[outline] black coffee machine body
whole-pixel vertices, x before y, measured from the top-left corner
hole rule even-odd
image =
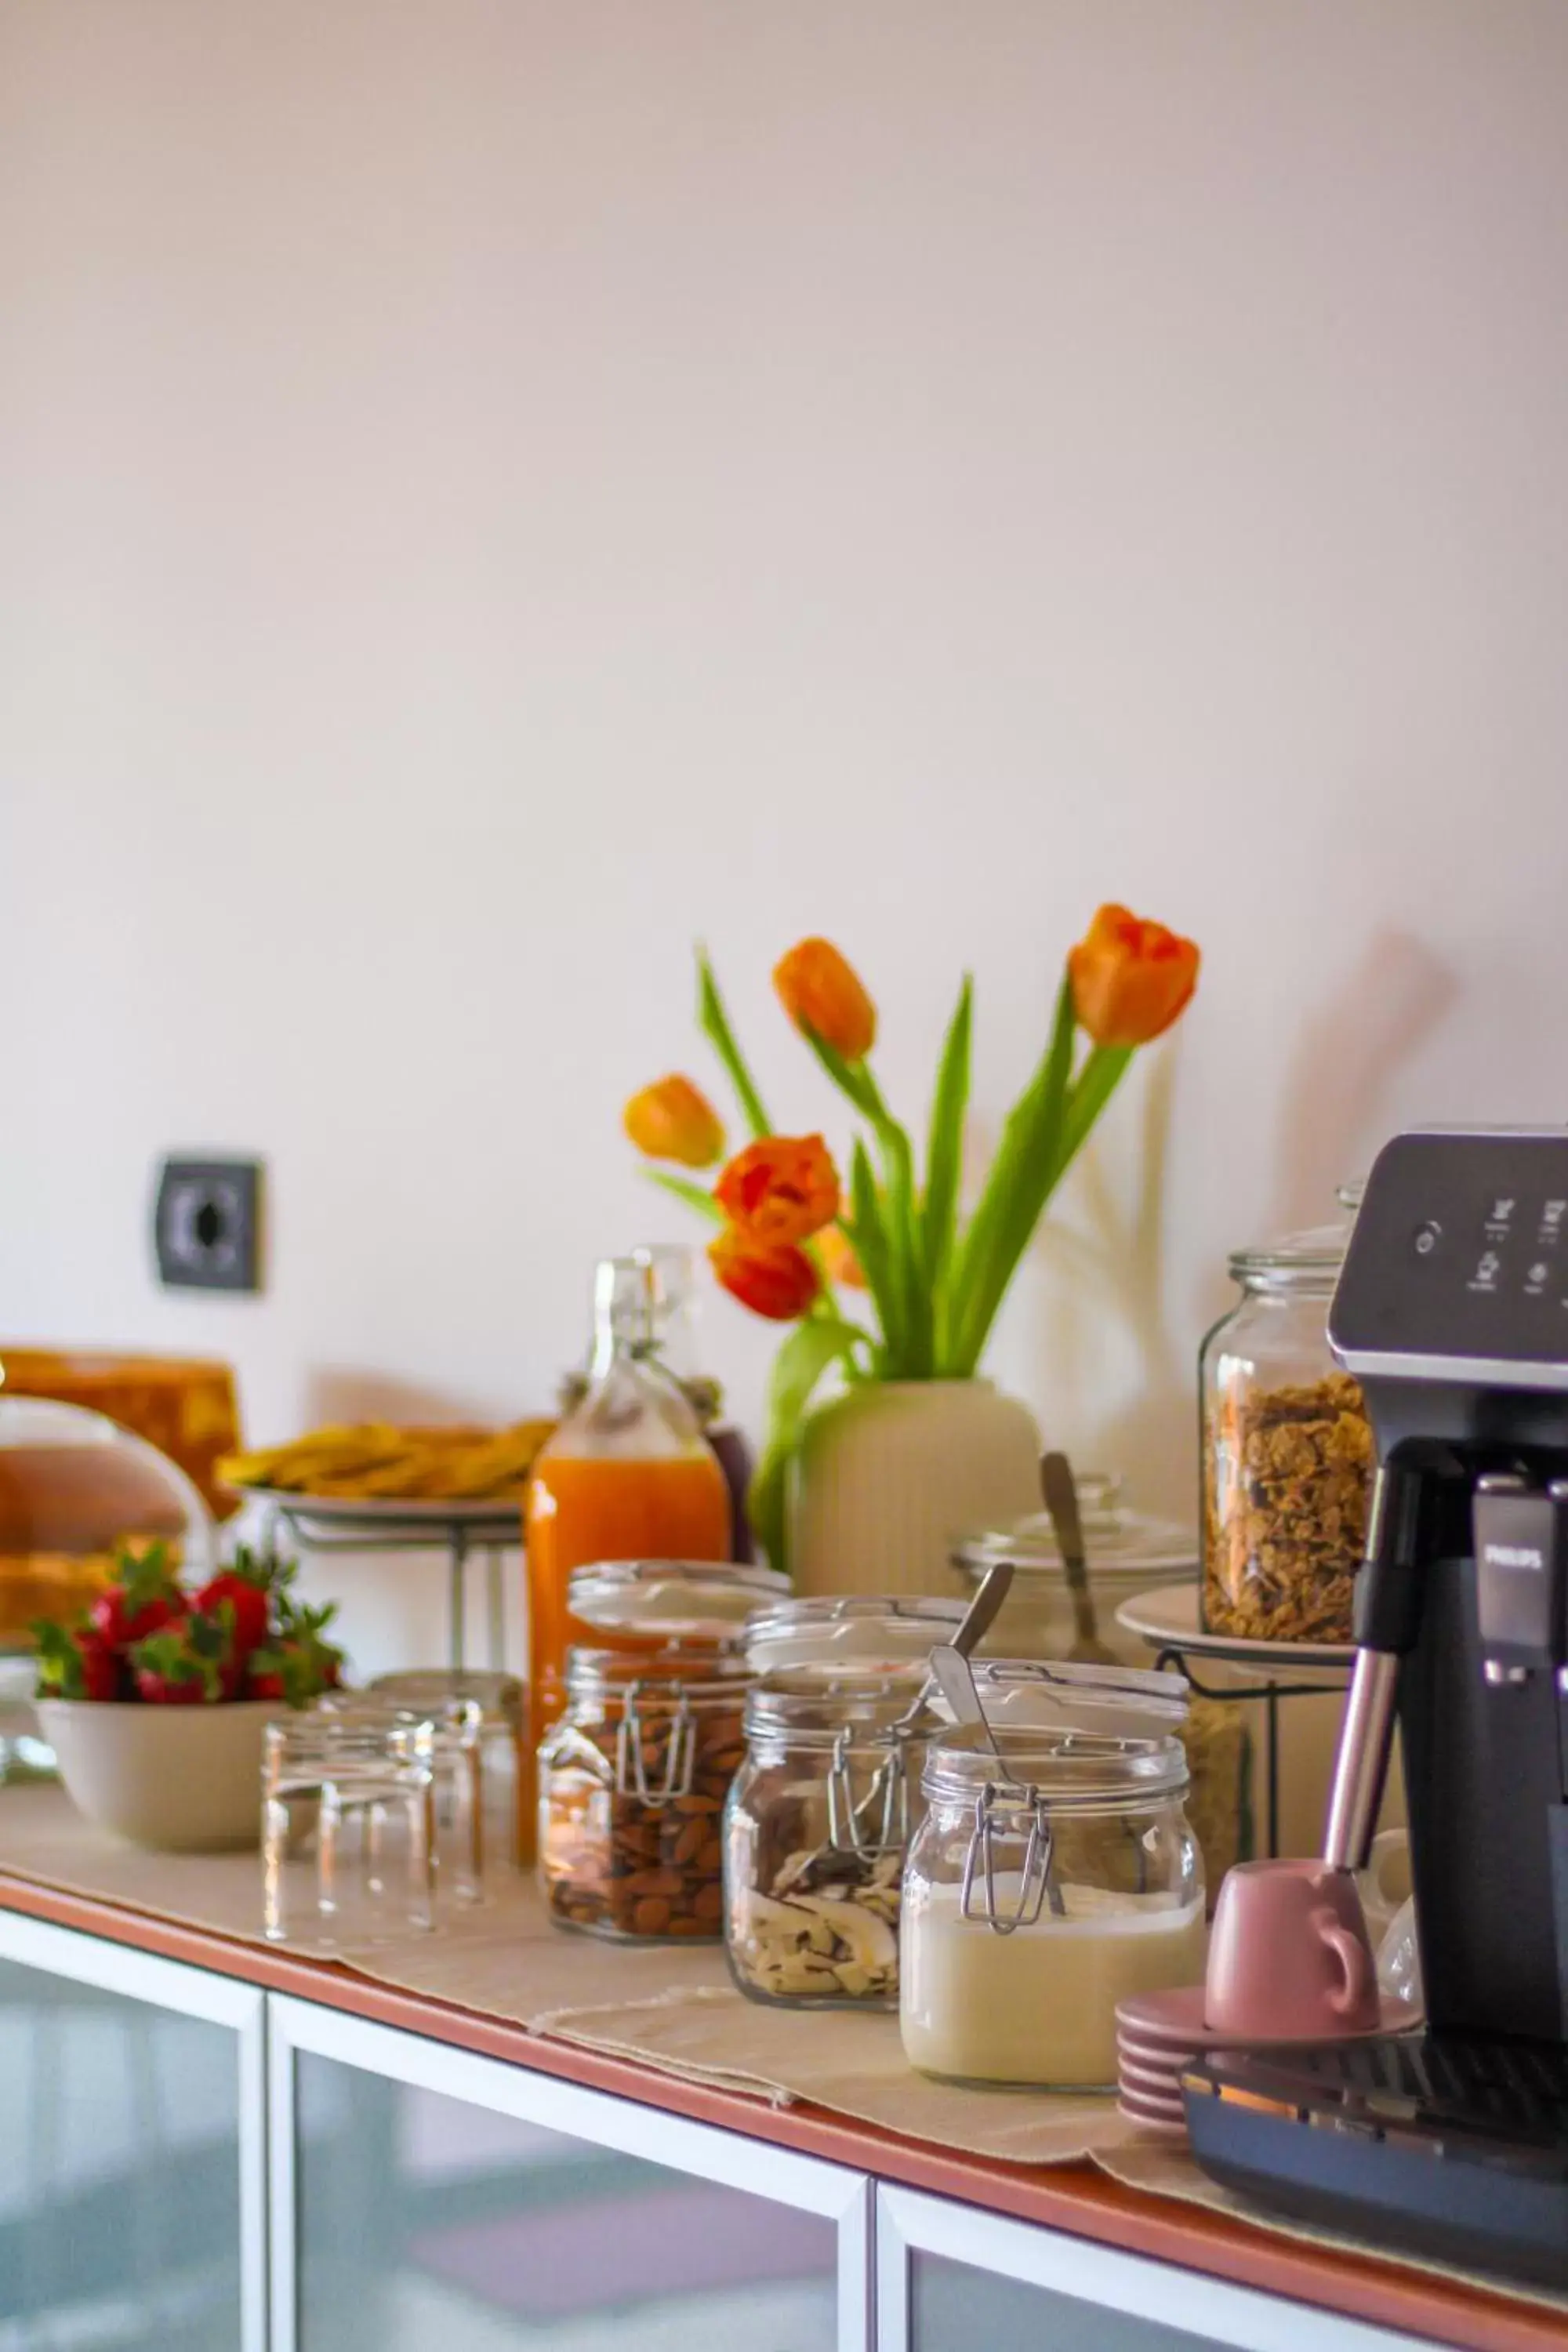
[[[1329,1321],[1334,1352],[1363,1385],[1380,1465],[1355,1608],[1358,1645],[1324,1846],[1331,1865],[1353,1870],[1367,1859],[1396,1721],[1402,1744],[1427,2023],[1424,2035],[1215,2057],[1192,2068],[1184,2084],[1194,2149],[1207,2170],[1269,2205],[1442,2257],[1568,2286],[1568,1130],[1411,1133],[1386,1147],[1370,1175]]]

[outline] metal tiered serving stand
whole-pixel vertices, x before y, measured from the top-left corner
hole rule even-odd
[[[1156,1650],[1155,1667],[1183,1673],[1197,1696],[1230,1704],[1258,1703],[1264,1707],[1267,1855],[1275,1857],[1279,1852],[1279,1708],[1289,1700],[1319,1696],[1347,1682],[1355,1658],[1354,1645],[1277,1643],[1215,1633],[1201,1626],[1195,1587],[1189,1584],[1161,1589],[1124,1603],[1117,1613],[1118,1624]],[[1205,1683],[1194,1668],[1213,1664],[1256,1670],[1256,1679],[1216,1685]]]
[[[385,1498],[319,1498],[276,1489],[251,1489],[246,1497],[265,1507],[268,1528],[285,1527],[297,1546],[313,1554],[377,1551],[445,1553],[447,1567],[449,1622],[448,1653],[451,1670],[459,1675],[466,1668],[467,1571],[477,1555],[482,1557],[486,1578],[486,1644],[490,1669],[504,1670],[506,1633],[505,1559],[522,1543],[519,1501],[396,1501]]]

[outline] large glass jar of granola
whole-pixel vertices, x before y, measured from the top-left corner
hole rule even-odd
[[[1342,1644],[1352,1640],[1352,1580],[1363,1557],[1374,1449],[1360,1389],[1335,1363],[1326,1339],[1326,1317],[1348,1239],[1348,1225],[1319,1228],[1233,1255],[1228,1268],[1241,1288],[1240,1301],[1205,1339],[1200,1359],[1204,1507],[1203,1615],[1210,1632],[1281,1643]]]

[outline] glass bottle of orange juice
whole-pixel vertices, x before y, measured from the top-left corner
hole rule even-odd
[[[588,1389],[535,1460],[524,1506],[531,1721],[520,1783],[520,1853],[526,1856],[532,1849],[534,1786],[531,1752],[563,1711],[566,1651],[574,1641],[603,1642],[604,1635],[575,1624],[567,1609],[567,1586],[574,1569],[603,1560],[640,1559],[724,1561],[731,1556],[731,1510],[725,1475],[680,1388],[658,1359],[657,1287],[651,1267],[630,1258],[602,1261],[595,1281],[595,1346]]]

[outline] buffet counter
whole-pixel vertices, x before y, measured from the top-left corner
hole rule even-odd
[[[104,1842],[94,1891],[90,1848],[56,1790],[0,1800],[0,2137],[15,2176],[0,2192],[0,2347],[92,2340],[156,2352],[395,2352],[435,2340],[461,2352],[548,2342],[553,2352],[756,2345],[763,2352],[1009,2352],[1041,2344],[1154,2352],[1206,2345],[1364,2348],[1420,2340],[1516,2352],[1568,2343],[1568,2305],[1517,2296],[1255,2225],[1235,2214],[1136,2186],[1139,2148],[1108,2144],[1089,2161],[1021,2164],[781,2095],[759,2096],[327,1961],[274,1948],[194,1916],[222,1904],[148,1909],[132,1895],[138,1858]],[[584,1974],[626,1956],[557,1935],[549,1949]],[[37,1851],[58,1827],[69,1870],[18,1869],[16,1848]],[[252,1857],[176,1864],[239,1885]],[[823,2021],[788,2019],[805,2038]]]

